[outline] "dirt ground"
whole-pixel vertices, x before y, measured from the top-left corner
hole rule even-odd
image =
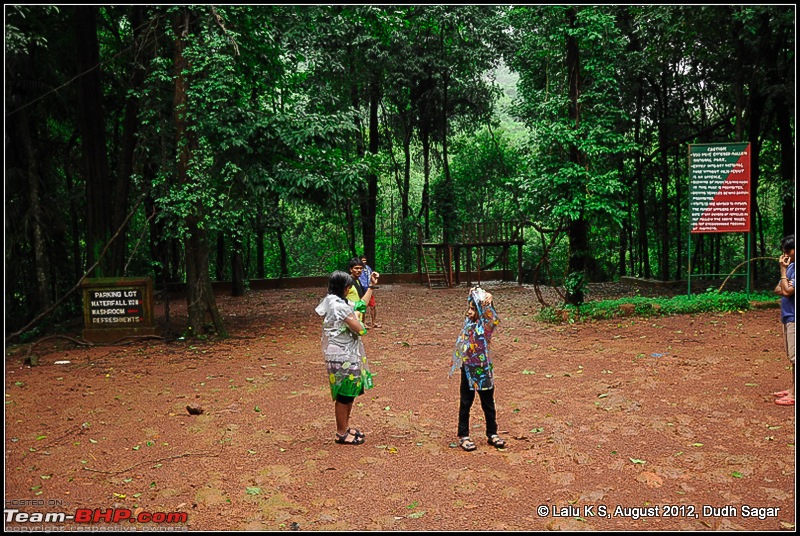
[[[795,531],[795,408],[775,406],[771,392],[787,387],[791,372],[782,348],[778,308],[759,309],[741,313],[611,320],[559,325],[538,323],[534,289],[524,286],[485,283],[494,296],[502,327],[493,340],[499,427],[509,446],[499,451],[486,444],[479,401],[474,404],[471,425],[479,450],[468,453],[455,448],[458,395],[458,377],[447,378],[452,352],[466,309],[466,288],[432,290],[412,285],[383,285],[377,292],[379,329],[370,330],[364,341],[377,386],[357,399],[351,422],[367,434],[364,446],[334,445],[334,417],[320,347],[320,319],[313,313],[324,289],[252,291],[242,298],[217,297],[232,337],[226,340],[140,340],[112,346],[80,346],[63,338],[5,350],[5,530],[50,530],[105,527],[114,530],[366,530],[373,531],[680,530]],[[186,303],[177,300],[170,307],[172,324],[180,326]],[[60,512],[77,517],[63,522],[36,514]],[[39,357],[38,367],[24,364],[29,351]],[[97,524],[77,523],[96,516]]]

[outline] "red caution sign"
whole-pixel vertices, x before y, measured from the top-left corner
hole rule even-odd
[[[689,160],[691,177],[690,190],[691,233],[750,232],[751,169],[750,164],[750,143],[728,143],[726,144],[698,144],[690,145]]]

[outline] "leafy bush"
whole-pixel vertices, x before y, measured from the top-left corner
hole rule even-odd
[[[565,305],[557,307],[547,307],[541,310],[538,315],[539,320],[550,323],[577,322],[608,319],[627,316],[635,316],[642,317],[705,313],[720,313],[750,310],[757,303],[777,303],[777,298],[774,294],[763,292],[747,294],[743,293],[725,292],[719,293],[715,291],[702,294],[676,296],[671,298],[656,298],[634,297],[600,301],[586,302],[581,306]]]
[[[584,301],[584,295],[586,288],[586,278],[584,272],[571,272],[564,281],[564,286],[566,293],[566,299],[567,303],[577,306],[583,305]]]

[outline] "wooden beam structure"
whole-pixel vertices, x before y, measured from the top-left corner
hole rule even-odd
[[[517,247],[517,281],[522,284],[522,246],[524,245],[523,226],[522,222],[503,221],[499,222],[470,222],[463,225],[457,243],[447,244],[439,242],[423,242],[421,231],[418,235],[418,267],[421,285],[427,283],[430,288],[443,286],[450,287],[461,283],[462,252],[465,256],[466,280],[469,285],[473,280],[472,258],[474,249],[478,251],[477,268],[477,282],[480,283],[481,264],[486,270],[498,262],[503,262],[503,273],[507,272],[508,254],[513,245]],[[486,247],[503,247],[502,254],[492,263],[487,265],[481,257]],[[449,257],[453,259],[452,264],[444,261]]]

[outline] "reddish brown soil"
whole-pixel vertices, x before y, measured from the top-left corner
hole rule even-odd
[[[335,445],[333,411],[320,350],[320,319],[312,312],[324,292],[317,288],[251,292],[242,298],[217,297],[232,338],[225,340],[140,340],[124,345],[83,347],[61,338],[7,350],[5,388],[5,505],[23,513],[123,509],[139,513],[186,513],[186,524],[116,524],[118,528],[213,530],[686,530],[793,530],[795,522],[795,409],[774,405],[771,392],[787,387],[791,372],[782,348],[777,308],[742,313],[623,319],[557,326],[536,321],[537,302],[532,288],[490,283],[503,324],[494,339],[498,421],[509,448],[496,451],[483,440],[483,419],[477,399],[472,420],[478,451],[468,453],[454,448],[459,382],[446,374],[465,308],[466,289],[432,290],[410,285],[383,285],[377,292],[380,329],[371,330],[364,340],[377,385],[357,400],[352,422],[368,435],[362,446]],[[62,526],[66,523],[7,522],[5,527]],[[171,321],[178,326],[186,304],[172,302]],[[40,359],[34,368],[23,363],[28,351]],[[186,406],[202,408],[202,414],[190,415]]]

